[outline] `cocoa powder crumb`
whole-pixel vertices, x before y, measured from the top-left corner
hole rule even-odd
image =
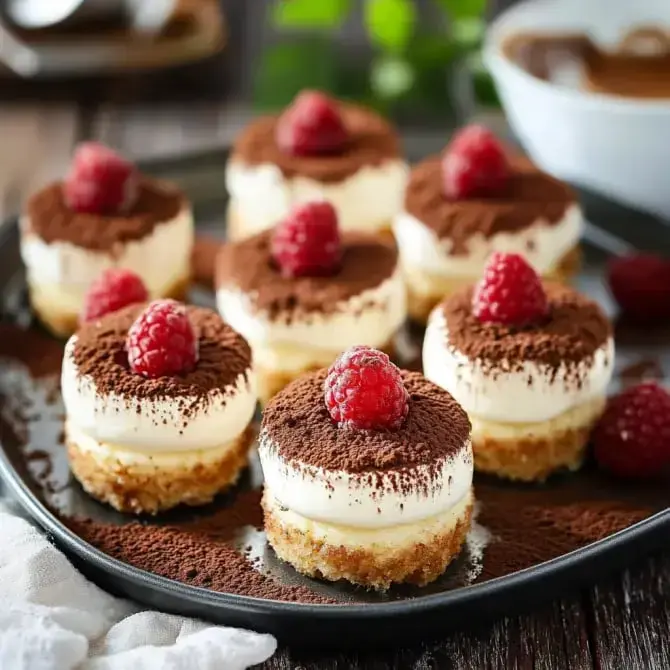
[[[268,599],[317,604],[335,603],[336,601],[316,593],[307,587],[284,584],[258,570],[254,561],[228,543],[243,526],[262,527],[262,514],[259,491],[248,491],[239,495],[230,507],[186,522],[162,526],[133,522],[123,525],[115,525],[84,518],[67,518],[63,520],[68,527],[92,545],[116,559],[152,573],[187,584],[225,593]]]
[[[79,247],[114,254],[117,248],[127,242],[144,238],[152,232],[156,226],[174,219],[187,205],[184,195],[174,188],[145,177],[140,183],[137,199],[130,211],[117,215],[106,215],[76,212],[70,209],[65,201],[61,182],[52,183],[31,197],[26,208],[25,230],[38,236],[45,242],[69,242]]]
[[[425,379],[421,373],[402,371],[403,380],[410,397],[409,413],[405,422],[398,430],[380,431],[339,428],[332,419],[325,405],[323,386],[327,371],[322,370],[304,376],[295,381],[273,398],[265,409],[261,432],[276,448],[280,456],[287,461],[328,470],[366,474],[373,479],[377,472],[397,472],[397,486],[421,486],[414,479],[417,473],[406,470],[419,465],[440,466],[446,458],[452,457],[463,449],[470,436],[470,423],[464,411],[450,394]]]
[[[567,209],[576,202],[576,197],[569,186],[539,171],[524,158],[515,157],[510,160],[512,171],[505,192],[498,197],[451,200],[444,195],[441,162],[441,156],[433,156],[414,167],[410,176],[405,199],[405,210],[433,231],[439,239],[452,241],[451,255],[468,254],[468,242],[475,235],[490,237],[499,233],[519,231],[540,220],[549,225],[554,225],[562,219]]]
[[[278,116],[268,116],[257,119],[246,127],[238,136],[233,146],[231,165],[253,166],[269,164],[277,167],[287,179],[296,176],[308,177],[318,182],[329,183],[341,182],[355,174],[362,168],[377,166],[387,161],[400,159],[402,155],[398,134],[387,121],[373,111],[360,106],[344,103],[338,103],[348,134],[348,141],[343,151],[335,155],[319,156],[295,156],[281,150],[274,139]]]
[[[126,340],[129,327],[147,305],[135,304],[85,324],[77,332],[77,338],[73,351],[74,362],[80,375],[91,377],[98,392],[103,394],[114,393],[137,403],[138,413],[143,399],[178,398],[182,400],[182,411],[186,417],[194,410],[209,401],[212,392],[221,391],[237,382],[239,377],[248,373],[251,363],[251,351],[245,339],[223,321],[217,313],[210,309],[191,306],[186,307],[189,318],[199,336],[199,356],[196,366],[192,371],[179,375],[148,379],[132,372],[127,361]]]
[[[478,360],[492,371],[517,369],[525,362],[529,361],[541,364],[554,372],[565,366],[570,370],[571,365],[575,376],[579,375],[578,364],[590,361],[597,350],[601,348],[612,335],[611,324],[602,310],[595,302],[571,289],[557,284],[546,283],[546,289],[549,306],[549,315],[541,322],[521,327],[515,327],[492,323],[482,323],[472,312],[473,286],[463,289],[446,299],[441,306],[446,323],[448,344],[472,360]]]
[[[343,232],[342,237],[342,261],[339,270],[333,275],[322,277],[284,277],[273,259],[271,248],[272,230],[267,230],[242,241],[223,245],[217,258],[216,279],[217,288],[226,288],[239,291],[247,295],[256,309],[268,313],[270,318],[290,321],[295,318],[315,313],[335,313],[343,303],[371,289],[375,288],[394,274],[398,263],[397,246],[391,241],[381,240],[375,236],[354,232]],[[365,309],[366,305],[361,304],[360,309]]]

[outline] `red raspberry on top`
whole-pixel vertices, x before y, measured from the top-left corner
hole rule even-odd
[[[615,259],[609,264],[608,271],[609,286],[614,297],[625,315],[636,321],[643,323],[652,323],[670,319],[670,260],[651,254],[637,254],[631,256]]]
[[[132,371],[145,377],[152,378],[175,375],[187,372],[194,368],[198,358],[198,338],[188,316],[184,305],[173,300],[158,300],[149,304],[132,325],[129,330],[126,342],[129,363]]]
[[[354,346],[339,356],[330,367],[324,384],[325,404],[333,420],[341,427],[357,429],[395,430],[401,426],[407,416],[409,409],[409,396],[402,379],[399,369],[393,364],[385,353],[366,346]]]
[[[494,196],[503,192],[509,178],[510,170],[504,147],[492,132],[480,125],[471,125],[463,128],[456,134],[446,149],[442,161],[443,186],[444,194],[451,199],[464,199],[478,197]]]
[[[325,201],[309,203],[295,207],[285,220],[278,224],[274,231],[271,243],[272,254],[284,276],[326,276],[334,273],[339,266],[342,254],[340,236],[336,212],[331,204]]]
[[[99,318],[106,314],[120,309],[128,305],[148,301],[148,292],[141,278],[130,270],[113,268],[105,271],[90,285],[85,297],[83,310],[80,319],[82,323]]]
[[[593,438],[595,457],[601,467],[621,477],[640,478],[656,478],[670,474],[670,394],[655,382],[645,382],[629,388],[610,400],[606,410],[594,431]]]
[[[472,306],[474,315],[482,322],[490,322],[513,326],[521,326],[536,322],[548,314],[548,301],[540,277],[521,255],[496,252],[488,259],[482,279],[478,282],[473,293]]]
[[[341,151],[348,140],[348,133],[336,102],[324,94],[316,91],[304,91],[298,95],[291,105],[282,115],[278,121],[276,129],[276,141],[280,149],[289,154],[299,156],[311,156],[333,154]]]
[[[68,206],[75,211],[83,213],[112,214],[127,211],[133,204],[137,196],[139,175],[134,165],[107,147],[96,142],[88,142],[79,145],[75,152],[69,173],[63,183],[64,198]]]

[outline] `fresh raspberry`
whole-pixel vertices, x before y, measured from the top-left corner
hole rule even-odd
[[[400,427],[408,414],[409,406],[409,396],[402,379],[399,369],[393,364],[385,353],[366,346],[354,346],[339,356],[330,367],[324,385],[326,406],[333,420],[341,427],[360,429],[394,430]]]
[[[347,142],[348,134],[336,102],[322,93],[315,91],[305,91],[298,95],[290,107],[283,113],[278,122],[276,130],[276,141],[280,149],[289,154],[299,156],[327,155],[339,152]]]
[[[535,271],[521,255],[496,252],[488,260],[482,278],[475,287],[472,302],[473,313],[482,322],[491,322],[514,326],[521,326],[536,322],[548,314],[548,301],[540,278]]]
[[[504,148],[494,134],[485,127],[477,125],[470,125],[460,130],[451,141],[444,154],[442,161],[443,191],[449,199],[463,199],[477,197],[495,196],[503,192],[508,180],[510,171]]]
[[[63,184],[65,201],[69,207],[75,211],[83,213],[112,214],[127,211],[136,199],[138,187],[138,174],[134,165],[105,146],[94,142],[89,142],[79,145],[74,155],[70,171]]]
[[[629,388],[610,400],[607,408],[593,434],[595,456],[600,466],[616,475],[633,478],[659,477],[670,473],[670,394],[655,382],[645,382]]]
[[[80,318],[81,322],[90,321],[134,303],[145,302],[148,298],[148,292],[141,278],[129,270],[112,268],[105,271],[90,285],[85,297],[83,311]]]
[[[173,300],[158,300],[153,302],[142,312],[129,329],[126,344],[129,363],[133,372],[149,378],[154,378],[187,372],[195,366],[198,356],[198,345],[196,333],[188,317],[185,306]]]
[[[297,206],[274,230],[271,246],[273,256],[284,276],[326,276],[335,272],[341,261],[341,243],[336,212],[330,203],[320,201]]]
[[[608,266],[608,278],[611,291],[624,314],[634,320],[643,323],[652,323],[670,319],[670,261],[652,254],[638,254],[613,260]]]

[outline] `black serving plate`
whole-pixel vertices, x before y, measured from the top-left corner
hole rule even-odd
[[[603,572],[617,569],[643,554],[670,541],[670,492],[609,482],[590,467],[578,474],[554,478],[541,488],[516,486],[476,477],[476,490],[483,509],[512,494],[520,501],[519,515],[524,515],[523,500],[533,501],[546,494],[576,501],[596,489],[631,500],[649,499],[649,516],[634,525],[581,548],[509,574],[486,574],[487,553],[497,540],[499,529],[475,524],[463,553],[438,582],[423,588],[397,588],[382,596],[341,584],[326,584],[302,577],[276,559],[259,530],[241,526],[234,542],[250,548],[261,569],[282,583],[302,585],[340,601],[334,606],[275,601],[221,593],[157,576],[107,556],[71,531],[62,521],[61,516],[82,516],[101,522],[123,525],[132,520],[94,501],[71,479],[64,451],[58,440],[62,420],[56,379],[33,381],[25,370],[0,357],[1,418],[17,413],[22,415],[21,439],[10,431],[0,432],[0,474],[9,492],[85,574],[108,590],[139,601],[150,607],[273,633],[285,641],[300,644],[338,647],[395,643],[519,610],[588,581]],[[178,181],[193,197],[200,229],[223,232],[225,204],[223,177],[225,154],[212,154],[144,166],[148,172]],[[664,224],[630,221],[631,236],[624,238],[620,229],[589,226],[585,243],[587,263],[579,281],[580,289],[594,296],[613,314],[613,308],[602,283],[602,265],[608,254],[638,244],[634,235],[645,225],[644,236],[655,226],[657,246],[666,242]],[[2,293],[2,322],[35,329],[25,298],[24,280],[18,253],[18,231],[15,221],[0,227],[0,289]],[[624,328],[617,336],[617,365],[620,372],[652,358],[655,366],[670,374],[670,341],[666,334],[631,333]],[[231,506],[241,491],[261,487],[262,477],[256,460],[236,490],[203,509],[177,511],[145,522],[149,524],[180,524]],[[202,288],[193,293],[192,300],[208,305],[213,296]],[[613,388],[623,379],[620,373]]]

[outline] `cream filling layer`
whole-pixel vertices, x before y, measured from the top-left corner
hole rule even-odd
[[[364,167],[343,181],[335,183],[323,183],[301,176],[286,178],[277,166],[269,163],[250,167],[234,157],[229,163],[226,174],[226,184],[232,199],[236,214],[244,221],[245,231],[250,235],[274,226],[297,204],[315,200],[328,200],[337,211],[340,226],[344,230],[363,230],[372,232],[389,227],[394,216],[401,210],[409,168],[403,160],[388,160],[377,166]]]
[[[190,208],[184,208],[177,216],[156,226],[150,234],[141,239],[129,241],[112,252],[95,251],[77,246],[68,242],[46,242],[33,233],[22,233],[20,247],[23,260],[27,270],[28,282],[63,311],[78,314],[81,310],[86,292],[91,283],[105,270],[114,267],[130,269],[142,278],[152,299],[162,297],[178,282],[190,276],[190,261],[194,235],[194,224]],[[23,223],[22,230],[29,230],[29,226]]]
[[[259,438],[259,454],[266,485],[280,505],[310,520],[356,528],[372,529],[411,523],[445,512],[466,496],[472,485],[473,462],[471,443],[467,443],[455,454],[433,466],[423,465],[409,466],[401,471],[390,471],[366,473],[327,470],[318,467],[287,461],[280,456],[276,446],[263,431]]]
[[[464,520],[470,507],[473,503],[473,495],[471,489],[448,509],[430,517],[409,523],[380,528],[364,528],[332,524],[313,520],[289,509],[284,508],[274,499],[272,513],[284,527],[295,529],[309,535],[313,541],[322,541],[326,545],[351,549],[364,548],[387,558],[394,550],[421,543],[431,545],[435,538],[455,529],[458,524]],[[271,488],[268,497],[273,497]]]
[[[450,392],[469,415],[488,421],[504,424],[545,422],[593,399],[603,397],[613,374],[614,358],[614,343],[611,337],[594,353],[593,357],[578,364],[564,364],[555,370],[532,361],[500,361],[494,369],[479,359],[472,360],[449,344],[448,330],[442,309],[438,306],[430,316],[423,344],[423,372],[429,380]]]
[[[402,264],[407,273],[411,273],[415,267],[428,273],[445,277],[466,277],[479,278],[489,256],[494,252],[518,253],[524,256],[540,274],[546,274],[555,270],[564,256],[579,242],[583,225],[582,212],[577,204],[569,206],[560,222],[550,224],[544,220],[538,220],[522,230],[511,232],[502,232],[489,237],[480,234],[472,236],[466,243],[467,249],[465,253],[453,254],[453,242],[448,239],[441,239],[426,225],[407,212],[402,212],[394,219],[393,230],[397,240]]]
[[[121,467],[132,467],[134,473],[144,470],[152,471],[157,468],[173,470],[190,469],[198,466],[217,462],[224,457],[226,453],[236,451],[239,437],[205,449],[188,450],[176,452],[170,451],[142,452],[126,445],[99,442],[83,431],[71,421],[66,421],[66,437],[83,453],[91,455],[101,467],[112,470]]]
[[[255,377],[250,369],[239,376],[235,382],[227,387],[214,389],[204,398],[172,397],[146,398],[130,398],[114,393],[100,393],[92,376],[80,374],[73,355],[77,338],[74,334],[66,345],[62,370],[61,385],[67,420],[95,441],[103,444],[122,445],[127,449],[146,454],[208,449],[235,440],[249,426],[255,411],[257,398]]]
[[[220,287],[217,292],[217,307],[224,320],[246,338],[253,350],[255,363],[264,368],[284,372],[300,371],[315,366],[329,365],[338,354],[353,345],[365,345],[375,347],[383,347],[391,341],[406,319],[406,290],[399,267],[392,276],[378,286],[368,290],[338,305],[332,313],[312,313],[287,320],[271,319],[268,313],[254,309],[253,298],[232,287]]]

